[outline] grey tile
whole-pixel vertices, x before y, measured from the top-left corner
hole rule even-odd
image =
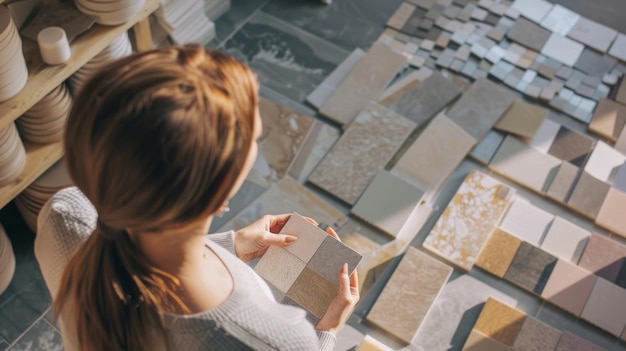
[[[613,29],[593,21],[585,17],[581,17],[569,32],[568,37],[576,40],[603,53],[607,51],[613,41],[617,36],[618,32]]]
[[[9,346],[9,345],[6,341],[2,340],[0,342],[0,350],[2,351],[6,350]]]
[[[623,61],[626,61],[626,35],[619,33],[613,44],[610,49],[609,54]]]
[[[546,196],[555,200],[562,202],[566,202],[577,179],[580,171],[580,168],[566,161],[561,163],[558,169],[554,174],[554,176],[549,178],[546,182],[546,186],[544,189]]]
[[[607,55],[602,55],[598,53],[594,50],[586,48],[580,56],[574,67],[579,70],[584,72],[592,76],[601,77],[605,74],[611,72],[617,63],[617,60]]]
[[[268,2],[268,0],[231,0],[231,5],[230,10],[225,13],[215,21],[216,36],[209,44],[209,46],[216,47],[220,45],[229,37],[241,26],[243,25],[250,16]]]
[[[307,268],[314,271],[336,286],[339,286],[338,276],[341,268],[346,262],[348,265],[348,271],[352,273],[361,260],[362,256],[338,240],[328,235],[321,244],[307,265]]]
[[[540,295],[546,284],[558,259],[537,247],[523,241],[505,275],[504,279],[513,283],[530,292]]]
[[[587,172],[583,171],[571,195],[567,201],[568,205],[582,214],[590,218],[595,219],[598,214],[603,203],[610,188],[610,185],[594,177]]]
[[[41,316],[50,305],[51,301],[50,296],[43,280],[37,279],[33,282],[7,301],[0,305],[0,336],[12,343],[36,320]]]
[[[501,144],[504,139],[504,134],[500,132],[492,130],[475,146],[470,153],[469,156],[483,164],[486,165],[490,162],[493,156],[494,156]]]
[[[587,135],[562,126],[559,130],[548,152],[550,154],[562,160],[567,161],[579,167],[582,167],[589,156],[595,144],[595,140]]]
[[[6,351],[64,351],[63,342],[60,333],[51,326],[43,319],[36,323],[13,345]]]

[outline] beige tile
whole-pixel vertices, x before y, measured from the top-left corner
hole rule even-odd
[[[624,211],[626,208],[626,193],[616,189],[611,188],[608,193],[600,210],[596,219],[596,224],[608,229],[614,233],[621,235],[622,237],[626,237],[626,216]]]
[[[363,341],[357,350],[358,351],[393,351],[393,349],[380,342],[369,335],[366,335]]]
[[[580,317],[608,332],[615,336],[620,337],[626,325],[626,289],[612,283],[602,278],[598,278],[588,299]]]
[[[626,253],[626,247],[615,240],[593,232],[578,263],[579,266],[591,272],[612,282],[616,281],[622,267]]]
[[[307,96],[306,101],[310,104],[318,109],[325,104],[329,97],[333,94],[337,87],[352,71],[365,54],[365,52],[359,48],[356,48],[342,63],[337,66],[333,72],[324,79],[316,89]]]
[[[255,271],[262,277],[282,292],[286,293],[302,272],[307,264],[294,255],[283,249],[276,246],[271,246],[266,252],[262,258],[255,267]]]
[[[515,100],[509,109],[504,115],[496,124],[493,128],[506,132],[514,134],[523,139],[529,139],[533,138],[548,115],[548,110],[542,107],[519,100]]]
[[[320,121],[315,121],[309,132],[308,136],[302,145],[296,157],[293,161],[289,170],[288,174],[299,182],[304,183],[313,170],[340,137],[340,130]]]
[[[602,141],[598,141],[590,156],[584,168],[585,171],[594,177],[604,182],[611,182],[618,169],[623,165],[626,160],[626,156],[609,145]]]
[[[367,256],[372,252],[380,247],[378,243],[357,232],[352,232],[345,235],[340,236],[343,243],[357,252],[363,256]]]
[[[518,351],[553,351],[558,343],[561,335],[561,332],[549,326],[534,318],[528,317],[525,320],[513,346],[513,350]]]
[[[615,149],[620,152],[624,155],[626,155],[626,125],[622,130],[619,137],[614,146]]]
[[[496,228],[482,249],[475,263],[477,266],[486,271],[501,278],[503,278],[510,265],[513,260],[522,240],[514,236],[499,228]]]
[[[532,204],[525,198],[517,197],[508,210],[499,226],[502,229],[534,245],[540,245],[544,236],[556,216]]]
[[[287,292],[287,297],[291,298],[295,302],[318,318],[322,317],[328,308],[333,299],[337,296],[338,286],[334,285],[309,268],[305,268]]]
[[[309,262],[324,240],[329,236],[326,232],[309,222],[297,213],[292,213],[291,217],[283,227],[280,233],[292,235],[298,237],[298,240],[284,248],[305,263]]]
[[[617,139],[620,135],[626,124],[626,106],[609,99],[604,98],[600,100],[595,110],[591,121],[588,127],[590,130],[612,141],[617,141]]]
[[[544,188],[546,196],[552,199],[563,203],[567,201],[570,193],[573,188],[579,174],[580,168],[566,161],[563,161],[553,177],[549,177]]]
[[[485,304],[478,319],[474,325],[474,329],[486,336],[496,340],[508,346],[512,346],[518,335],[527,316],[522,312],[493,298],[489,298]]]
[[[583,171],[580,175],[568,200],[567,199],[567,204],[573,209],[589,218],[594,219],[596,218],[604,202],[610,188],[609,184],[596,178],[585,171]]]
[[[577,225],[558,216],[556,216],[549,229],[541,245],[542,249],[562,259],[576,264],[579,260],[586,245],[591,233]]]
[[[496,340],[489,337],[474,329],[470,333],[461,351],[507,351],[512,350],[510,347]]]
[[[576,265],[563,260],[558,260],[541,295],[542,298],[576,316],[580,316],[595,284],[596,278],[592,273]]]

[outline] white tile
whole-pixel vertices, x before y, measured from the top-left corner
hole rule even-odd
[[[542,54],[558,61],[568,66],[572,67],[578,60],[584,49],[584,45],[558,34],[552,33],[541,51]]]
[[[255,271],[262,277],[280,290],[281,292],[286,293],[304,269],[307,264],[295,256],[282,248],[275,246],[270,246],[261,259],[255,267]]]
[[[549,119],[545,119],[541,126],[529,144],[540,151],[547,153],[556,137],[561,125]]]
[[[584,170],[596,178],[605,182],[611,183],[614,176],[626,160],[626,156],[621,153],[602,141],[598,141],[587,162],[584,168]]]
[[[521,15],[537,23],[541,23],[544,17],[546,16],[553,6],[550,2],[543,0],[515,0],[512,5],[512,7],[518,10]]]
[[[565,36],[572,28],[576,23],[581,16],[575,12],[568,9],[560,5],[556,4],[549,12],[541,22],[541,26],[557,34]]]
[[[558,216],[557,216],[552,223],[540,247],[550,253],[563,259],[571,262],[577,264],[580,257],[590,236],[590,232]]]
[[[525,199],[518,197],[511,205],[508,211],[505,215],[499,227],[508,232],[534,245],[538,245],[542,242],[544,235],[547,231],[549,226],[556,216],[533,205]]]

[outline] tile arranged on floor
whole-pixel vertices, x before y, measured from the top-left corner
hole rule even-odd
[[[591,235],[589,231],[561,217],[556,216],[549,229],[541,245],[542,249],[562,259],[577,264]]]
[[[340,330],[337,334],[336,339],[335,350],[345,351],[350,350],[356,350],[363,341],[366,336],[349,324],[345,324]]]
[[[513,134],[525,140],[529,140],[533,138],[541,126],[544,121],[548,116],[549,111],[542,107],[519,100],[515,100],[509,109],[495,125],[494,128],[505,132]]]
[[[340,131],[336,128],[318,120],[316,120],[310,130],[308,135],[295,158],[290,166],[288,174],[299,182],[304,183],[317,165],[340,137]]]
[[[606,74],[612,71],[616,64],[617,64],[617,60],[607,55],[603,55],[594,50],[589,48],[585,48],[585,49],[578,59],[574,66],[577,69],[589,75],[597,77],[602,77]]]
[[[626,126],[625,126],[620,134],[620,136],[616,142],[614,146],[615,149],[625,155],[626,155]]]
[[[600,210],[596,218],[595,223],[623,237],[626,237],[626,217],[624,214],[624,209],[626,209],[626,195],[623,191],[611,188],[608,193]]]
[[[393,237],[395,237],[404,230],[409,218],[414,212],[425,194],[424,190],[417,187],[389,172],[384,170],[380,170],[361,196],[351,211],[351,213],[382,230]]]
[[[336,144],[320,163],[310,176],[309,181],[347,203],[353,205],[379,170],[386,166],[415,127],[414,123],[376,103],[371,102],[350,125]]]
[[[609,99],[601,99],[598,104],[595,110],[591,121],[588,127],[591,131],[612,141],[617,141],[626,125],[626,106]]]
[[[481,249],[504,214],[515,194],[515,190],[487,175],[477,171],[472,171],[467,176],[427,237],[423,244],[424,248],[467,271],[471,269]]]
[[[410,182],[430,195],[439,188],[467,155],[476,143],[475,139],[469,134],[443,114],[439,114],[428,125],[419,136],[400,158],[392,168],[392,173]]]
[[[530,350],[537,351],[553,351],[556,347],[559,341],[561,334],[561,332],[534,318],[527,317],[524,322],[513,346],[513,350],[518,351]]]
[[[352,232],[347,234],[340,236],[342,242],[349,247],[360,254],[362,256],[366,256],[373,252],[380,247],[380,244],[357,232]]]
[[[487,241],[476,260],[475,265],[480,268],[500,278],[503,278],[507,271],[515,256],[517,251],[522,243],[521,239],[499,228],[495,228],[489,239]]]
[[[428,79],[428,77],[423,78],[419,69],[399,78],[390,84],[385,90],[379,99],[380,104],[388,107],[398,99],[402,97],[405,93],[414,88],[421,83],[422,79]]]
[[[22,334],[42,316],[49,307],[51,303],[51,299],[47,288],[42,278],[34,276],[30,271],[29,274],[24,276],[33,281],[29,284],[25,284],[25,287],[0,306],[0,320],[2,320],[2,328],[0,328],[0,336],[9,343],[11,344],[18,340]],[[20,278],[20,274],[19,267],[16,267],[16,274],[13,279],[12,284],[17,283]]]
[[[623,79],[620,80],[619,86],[615,95],[615,101],[620,102],[618,103],[626,104],[626,79],[621,78]]]
[[[470,157],[486,166],[489,163],[504,139],[505,135],[504,134],[494,130],[491,130],[471,151],[469,155]]]
[[[366,335],[363,341],[360,345],[357,351],[393,351],[393,349],[387,346],[381,342],[375,339],[369,335]]]
[[[365,52],[361,49],[357,48],[328,75],[320,84],[320,85],[307,96],[306,101],[317,109],[321,108],[335,91],[340,84],[344,81],[361,59],[365,56]]]
[[[569,207],[590,218],[595,220],[607,195],[610,188],[609,184],[596,178],[585,171],[582,171],[567,202]]]
[[[622,61],[626,61],[626,35],[621,33],[619,33],[616,38],[611,47],[609,51],[609,54],[614,57]]]
[[[548,280],[557,261],[557,258],[535,246],[524,241],[520,246],[510,266],[505,275],[504,279],[524,289],[537,295],[541,294]]]
[[[21,336],[19,340],[9,348],[6,351],[31,350],[56,351],[63,350],[64,347],[61,335],[58,330],[53,327],[43,319],[40,319],[30,327],[23,336]]]
[[[561,127],[561,125],[549,119],[545,119],[537,132],[534,137],[529,143],[533,147],[544,153],[548,153],[548,151],[553,143]]]
[[[619,190],[623,192],[626,192],[626,161],[619,169],[615,174],[614,178],[613,179],[612,187],[617,190]]]
[[[491,129],[511,105],[515,99],[509,91],[484,78],[475,81],[472,85],[454,105],[447,113],[448,117],[460,126],[469,134],[477,140],[481,140]]]
[[[435,72],[428,78],[408,91],[403,95],[389,105],[389,109],[413,121],[419,126],[428,121],[460,95],[462,91],[458,86],[446,78],[440,72]]]
[[[551,303],[576,316],[580,316],[591,293],[596,281],[597,277],[588,271],[567,261],[559,259],[556,264],[548,281],[541,295],[541,298]]]
[[[517,197],[512,203],[504,217],[499,225],[501,229],[521,239],[534,245],[540,245],[543,240],[545,234],[555,218],[555,215],[532,204],[525,198]]]
[[[604,182],[611,182],[615,174],[618,170],[626,161],[626,156],[609,145],[602,141],[598,141],[589,158],[584,168],[585,171],[594,177]]]
[[[548,153],[564,161],[567,161],[578,167],[582,167],[593,149],[595,143],[594,139],[587,135],[573,130],[563,126],[562,125],[548,151]]]
[[[474,325],[474,329],[486,336],[494,339],[508,346],[512,346],[517,338],[527,316],[522,312],[512,307],[493,298],[489,298],[485,304],[478,319]]]
[[[556,34],[559,34],[565,36],[571,29],[576,23],[580,17],[580,15],[573,11],[565,7],[558,4],[555,4],[552,8],[541,21],[541,26],[547,29]]]
[[[564,332],[561,336],[557,345],[555,351],[603,351],[604,349],[598,346],[593,344],[588,341],[568,332]]]
[[[584,17],[581,17],[572,28],[567,36],[579,42],[597,50],[603,53],[607,51],[613,41],[617,36],[618,32],[608,27],[593,21]]]
[[[502,343],[497,340],[485,335],[479,331],[473,330],[470,333],[463,346],[462,351],[511,351],[512,348],[503,343]]]
[[[579,266],[611,282],[615,282],[626,257],[626,246],[622,245],[616,241],[593,232],[578,263]]]
[[[546,183],[546,187],[544,188],[544,192],[547,197],[560,202],[565,203],[569,197],[571,191],[577,180],[580,168],[566,161],[563,161],[554,175]]]
[[[585,46],[575,41],[558,34],[552,33],[541,50],[541,54],[560,62],[563,64],[571,67],[575,65],[583,51]]]
[[[515,0],[511,6],[520,12],[521,15],[539,24],[548,13],[549,13],[553,6],[553,4],[547,1],[543,0]]]
[[[614,335],[620,337],[626,325],[626,289],[612,283],[602,278],[598,278],[582,312],[581,317],[589,322]]]
[[[551,155],[543,153],[520,140],[514,136],[508,135],[492,159],[489,165],[490,169],[507,177],[523,185],[536,191],[543,191],[547,180],[557,171],[562,161]]]
[[[524,18],[520,18],[516,20],[515,25],[511,28],[507,34],[507,37],[511,40],[516,42],[526,47],[536,51],[541,51],[551,34],[548,30],[542,28],[538,25]]]
[[[427,315],[433,303],[439,294],[452,272],[452,268],[410,246],[401,261],[371,309],[366,318],[370,322],[406,343],[410,343],[413,337]],[[405,307],[411,305],[411,310]]]
[[[373,100],[376,100],[404,65],[407,57],[395,52],[383,44],[375,43],[361,60],[357,64],[347,77],[327,100],[325,104],[320,108],[319,112],[330,119],[343,125],[350,123],[359,113],[364,108]],[[380,62],[385,62],[385,65],[381,65]]]

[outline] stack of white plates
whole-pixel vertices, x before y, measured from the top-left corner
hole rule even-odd
[[[4,229],[0,223],[0,295],[6,290],[10,283],[14,275],[15,270],[16,262],[11,243]]]
[[[64,82],[43,98],[16,121],[16,124],[23,140],[35,143],[50,143],[57,142],[63,139],[65,124],[71,108],[72,102],[72,98],[68,88],[67,88]]]
[[[132,47],[127,32],[124,32],[107,47],[83,66],[70,77],[70,86],[75,94],[97,70],[105,64],[113,60],[130,55],[132,52]]]
[[[9,11],[6,6],[0,5],[0,101],[5,101],[18,94],[24,87],[28,79],[28,71],[22,49],[22,42],[17,29]]]
[[[105,25],[119,25],[125,23],[134,17],[143,6],[145,0],[74,0],[75,3],[78,10],[85,14],[95,17],[98,24]]]
[[[26,162],[26,154],[24,146],[19,136],[15,123],[12,123],[1,131],[0,129],[0,187],[7,185],[17,179],[24,169]]]
[[[44,205],[55,193],[64,188],[72,186],[72,183],[67,171],[64,159],[61,159],[28,187],[15,199],[15,203],[27,226],[34,232],[36,232],[37,224],[37,217],[41,209]]]
[[[155,13],[157,20],[162,27],[166,30],[173,41],[178,44],[191,43],[198,43],[203,44],[207,43],[215,37],[215,25],[207,15],[204,9],[206,3],[201,0],[161,0],[161,6]],[[230,2],[221,0],[217,4],[217,8],[210,11],[224,11],[224,6],[230,7]],[[218,17],[219,13],[214,14]]]

